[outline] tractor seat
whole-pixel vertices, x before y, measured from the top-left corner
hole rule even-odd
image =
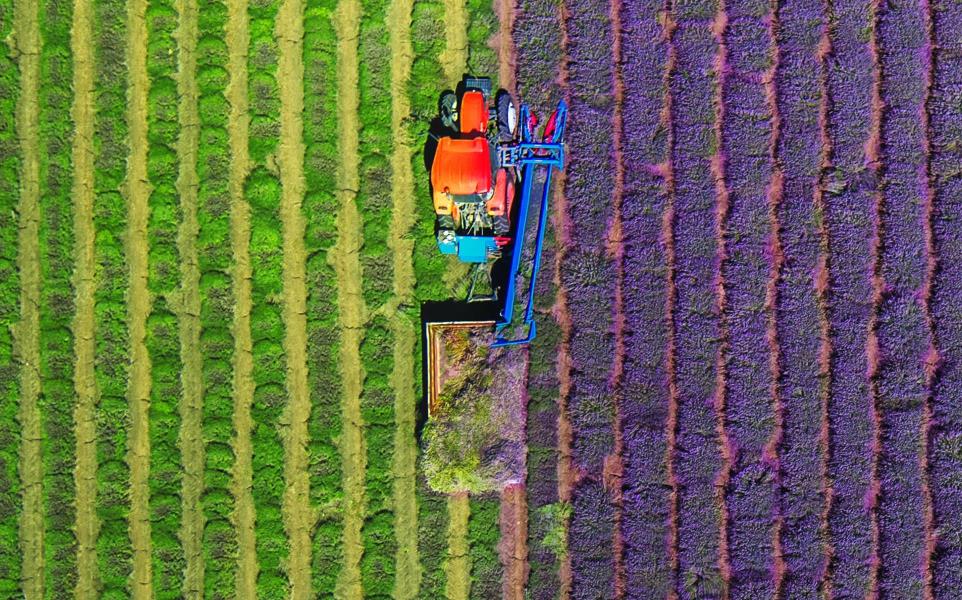
[[[431,171],[431,180],[435,194],[442,193],[457,195],[487,194],[492,188],[492,161],[488,140],[482,136],[469,139],[456,139],[449,137],[444,137],[439,140]]]

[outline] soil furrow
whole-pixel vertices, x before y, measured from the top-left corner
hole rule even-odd
[[[204,443],[202,426],[203,384],[203,359],[200,342],[201,324],[200,320],[201,302],[199,287],[200,273],[197,248],[198,224],[198,176],[196,168],[199,138],[198,93],[196,78],[196,57],[198,8],[195,0],[178,0],[176,7],[180,20],[177,36],[179,62],[177,80],[180,98],[179,121],[181,132],[177,148],[179,171],[177,186],[183,217],[178,240],[178,250],[181,262],[182,296],[179,314],[182,396],[179,409],[181,421],[178,444],[182,459],[183,479],[181,488],[182,518],[179,534],[186,562],[183,591],[189,598],[201,598],[204,591],[204,575],[203,544],[204,516],[200,501],[204,486]]]
[[[360,339],[365,320],[365,310],[361,288],[362,278],[358,253],[362,244],[361,233],[361,218],[355,201],[359,185],[358,78],[358,44],[360,17],[360,8],[358,0],[340,0],[336,14],[338,85],[339,147],[341,158],[338,168],[339,211],[337,219],[338,240],[333,253],[338,282],[338,301],[341,322],[341,367],[343,379],[342,418],[344,427],[340,448],[343,462],[344,516],[344,531],[342,540],[344,551],[344,564],[337,583],[336,598],[361,598],[360,562],[363,552],[361,533],[365,504],[365,451],[360,402],[362,371],[360,356]]]
[[[44,531],[42,446],[41,417],[38,406],[40,390],[40,271],[39,224],[40,178],[39,117],[40,38],[37,3],[22,0],[15,3],[14,25],[21,77],[16,120],[17,135],[19,139],[22,161],[17,263],[20,275],[20,320],[14,332],[14,343],[21,362],[20,377],[21,383],[18,419],[20,427],[20,485],[22,493],[20,507],[20,548],[22,552],[21,582],[24,598],[41,599],[44,593],[44,566],[43,543]]]
[[[251,304],[251,267],[249,250],[250,230],[250,209],[244,197],[244,182],[250,168],[248,148],[249,119],[247,94],[248,84],[247,58],[249,42],[247,4],[246,0],[228,0],[228,22],[226,32],[228,52],[228,69],[231,74],[227,94],[230,110],[228,129],[231,157],[229,188],[231,203],[231,243],[234,259],[233,278],[234,315],[233,332],[234,342],[233,383],[234,405],[233,424],[235,435],[232,445],[235,458],[231,486],[236,505],[233,517],[238,543],[236,593],[239,598],[254,598],[258,571],[254,529],[254,504],[252,494],[252,462],[251,433],[252,429],[251,406],[254,392],[251,330],[250,326]]]
[[[447,506],[450,519],[447,534],[448,552],[445,567],[446,583],[445,592],[447,600],[468,600],[471,582],[471,560],[467,538],[468,534],[468,524],[470,513],[470,503],[467,493],[459,493],[448,496]]]
[[[145,342],[147,317],[150,311],[150,295],[147,288],[148,266],[148,242],[146,237],[150,186],[147,182],[147,98],[149,83],[146,67],[147,53],[146,0],[132,0],[128,5],[127,61],[129,72],[127,119],[129,128],[130,152],[127,166],[126,189],[128,224],[126,251],[129,270],[128,319],[131,366],[129,376],[128,399],[130,406],[130,442],[128,450],[128,462],[130,470],[130,503],[129,523],[133,557],[133,570],[130,580],[133,598],[147,600],[152,596],[150,520],[148,505],[149,495],[148,485],[150,449],[149,429],[150,359]]]
[[[77,0],[74,4],[73,26],[71,32],[71,47],[74,64],[72,117],[76,127],[72,155],[74,170],[73,189],[75,244],[75,265],[76,315],[73,323],[75,360],[74,367],[74,389],[77,397],[74,418],[76,430],[76,462],[74,477],[76,491],[77,581],[75,592],[77,597],[90,598],[96,595],[96,544],[99,528],[95,502],[97,490],[96,426],[94,419],[96,396],[94,372],[94,304],[95,276],[93,211],[94,171],[93,156],[94,94],[93,90],[94,70],[92,47],[91,5],[89,0]]]
[[[304,93],[303,74],[303,4],[301,0],[285,0],[281,5],[275,28],[280,51],[278,68],[283,75],[278,81],[280,92],[280,142],[278,154],[282,191],[280,212],[282,223],[284,253],[283,286],[285,337],[284,344],[287,361],[288,403],[281,427],[287,428],[285,436],[285,476],[286,488],[283,501],[284,521],[290,544],[287,572],[291,585],[291,598],[297,600],[311,597],[311,531],[314,521],[309,499],[308,459],[307,454],[308,433],[307,426],[311,408],[307,379],[306,286],[305,282],[306,256],[304,241],[305,226],[301,210],[304,193],[304,152],[302,118]]]
[[[395,424],[393,471],[394,524],[397,543],[395,597],[399,600],[416,598],[420,583],[416,487],[416,464],[418,449],[415,439],[416,404],[414,371],[417,330],[410,317],[400,311],[400,306],[412,303],[415,280],[412,257],[414,243],[409,236],[416,213],[412,164],[413,148],[404,121],[412,111],[407,91],[413,58],[411,35],[413,0],[397,0],[391,4],[388,15],[391,54],[392,148],[391,162],[392,200],[392,218],[388,244],[393,254],[393,304],[394,364],[391,382],[395,397]]]

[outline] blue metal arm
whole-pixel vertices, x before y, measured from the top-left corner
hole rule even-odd
[[[529,109],[523,104],[520,113],[522,130],[521,143],[507,149],[501,159],[522,168],[522,188],[516,233],[516,244],[513,252],[501,320],[496,327],[496,339],[491,347],[500,347],[527,344],[536,337],[534,314],[535,291],[538,272],[540,268],[547,220],[552,169],[564,169],[564,153],[563,138],[567,112],[566,103],[562,100],[558,106],[554,132],[551,142],[534,143],[528,122]],[[524,241],[532,187],[536,166],[548,166],[542,193],[538,226],[536,237],[531,277],[528,286],[528,294],[523,323],[527,326],[527,335],[517,339],[506,339],[501,333],[513,323],[516,288],[516,280],[524,247]]]

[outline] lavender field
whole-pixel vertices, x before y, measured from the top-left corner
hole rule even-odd
[[[962,0],[0,0],[0,598],[527,600],[962,600]],[[565,171],[555,178],[535,312],[538,337],[529,347],[493,351],[465,336],[445,339],[444,411],[427,417],[423,307],[464,296],[466,272],[438,252],[426,152],[441,93],[469,74],[485,77],[529,104],[543,122],[562,98],[569,106]]]

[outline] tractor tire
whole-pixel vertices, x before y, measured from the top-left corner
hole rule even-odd
[[[458,132],[458,99],[456,93],[449,91],[444,92],[439,100],[439,112],[441,117],[441,121],[444,126],[452,132]]]
[[[510,219],[506,216],[496,216],[492,218],[494,232],[496,236],[507,236],[510,232]]]
[[[517,130],[518,115],[516,107],[510,93],[504,90],[499,90],[496,100],[498,136],[502,142],[509,142],[514,139],[516,128]]]
[[[438,215],[437,218],[437,230],[455,230],[455,222],[452,216],[448,215]]]

